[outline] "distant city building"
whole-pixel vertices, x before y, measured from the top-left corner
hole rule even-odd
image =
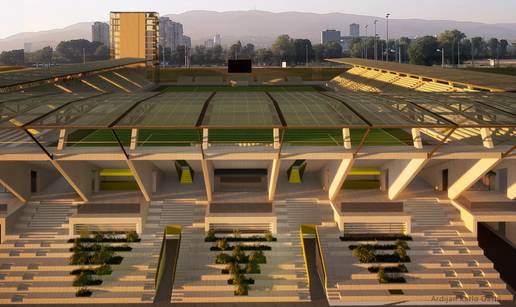
[[[207,40],[206,40],[204,44],[205,48],[209,49],[213,48],[215,44],[214,43],[214,39],[209,39]]]
[[[187,36],[183,36],[183,45],[188,48],[191,48],[192,47],[191,38],[192,37]]]
[[[179,46],[184,45],[184,34],[183,25],[180,23],[172,21],[169,17],[161,17],[160,20],[160,39],[159,37],[160,46],[163,46],[172,50],[176,50]]]
[[[24,52],[27,53],[32,52],[32,43],[30,42],[25,42],[24,45]]]
[[[350,24],[349,28],[350,26],[349,36],[357,38],[358,37],[360,37],[360,25],[355,23],[352,24]]]
[[[110,45],[109,28],[109,24],[104,22],[95,22],[92,26],[92,42],[99,42],[109,47]]]
[[[322,44],[325,44],[333,42],[340,42],[341,34],[341,32],[336,30],[326,30],[322,32],[321,41]]]
[[[219,45],[223,44],[222,43],[221,40],[221,36],[220,34],[216,34],[214,37],[214,46]]]
[[[149,60],[158,61],[159,15],[155,12],[110,12],[110,35],[111,57],[115,59],[128,58],[143,58]]]

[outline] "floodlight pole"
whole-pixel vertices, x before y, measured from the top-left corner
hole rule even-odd
[[[86,59],[85,48],[83,48],[83,64],[87,63],[86,62]]]
[[[374,58],[376,62],[378,60],[377,51],[377,24],[378,20],[374,20]]]
[[[366,32],[365,39],[365,58],[368,59],[368,45],[367,47],[368,39],[368,26],[370,25],[365,25],[365,34]]]
[[[458,57],[457,62],[458,60],[457,67],[461,66],[460,65],[460,44],[461,40],[459,38],[457,45],[458,50],[457,48]]]
[[[306,45],[306,57],[305,66],[308,66],[309,57],[308,54],[308,42]]]
[[[386,16],[386,30],[387,34],[386,41],[386,60],[388,63],[389,59],[389,18],[391,14],[389,13],[387,13]]]

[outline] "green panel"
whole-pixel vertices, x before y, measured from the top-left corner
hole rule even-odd
[[[284,143],[290,146],[343,146],[343,138],[342,129],[290,129],[290,128],[286,130]]]
[[[252,143],[273,143],[273,129],[209,129],[209,143],[243,143],[247,142]]]
[[[116,138],[113,134],[112,130],[105,129],[101,130],[87,129],[80,129],[73,132],[68,135],[67,140],[66,146],[81,147],[113,147],[120,146]],[[131,133],[130,129],[118,129],[115,131],[123,146],[129,146]]]
[[[315,92],[317,88],[310,86],[297,86],[294,85],[290,86],[238,86],[234,87],[230,86],[170,86],[163,89],[164,92],[266,92],[264,91],[273,92]]]
[[[170,146],[181,147],[186,147],[191,146],[195,144],[199,144],[201,139],[200,130],[196,129],[139,129],[138,134],[138,146],[151,147],[166,147]]]

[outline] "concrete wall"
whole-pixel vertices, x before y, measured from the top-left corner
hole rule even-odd
[[[0,162],[0,184],[5,187],[7,191],[8,191],[21,201],[25,202],[29,200],[31,196],[31,171],[35,171],[38,173],[37,182],[37,192],[42,191],[56,180],[59,175],[54,169],[45,167],[38,165],[25,162],[14,162]]]
[[[507,197],[510,199],[516,199],[516,160],[512,159],[511,158],[512,163],[509,164],[507,168]]]
[[[516,222],[506,222],[505,225],[505,231],[506,239],[513,243],[515,246],[516,244]]]
[[[160,184],[155,180],[160,176],[156,176],[153,174],[160,172],[154,165],[154,164],[148,161],[128,161],[127,163],[133,174],[135,179],[139,186],[146,201],[150,201],[152,196],[153,191],[155,190],[155,186]]]
[[[89,201],[93,191],[93,179],[95,167],[88,162],[72,161],[52,161],[52,163],[55,167],[79,195],[84,201]]]

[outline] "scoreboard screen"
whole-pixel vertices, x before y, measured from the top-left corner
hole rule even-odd
[[[252,73],[252,61],[250,60],[229,60],[228,63],[228,73]]]

